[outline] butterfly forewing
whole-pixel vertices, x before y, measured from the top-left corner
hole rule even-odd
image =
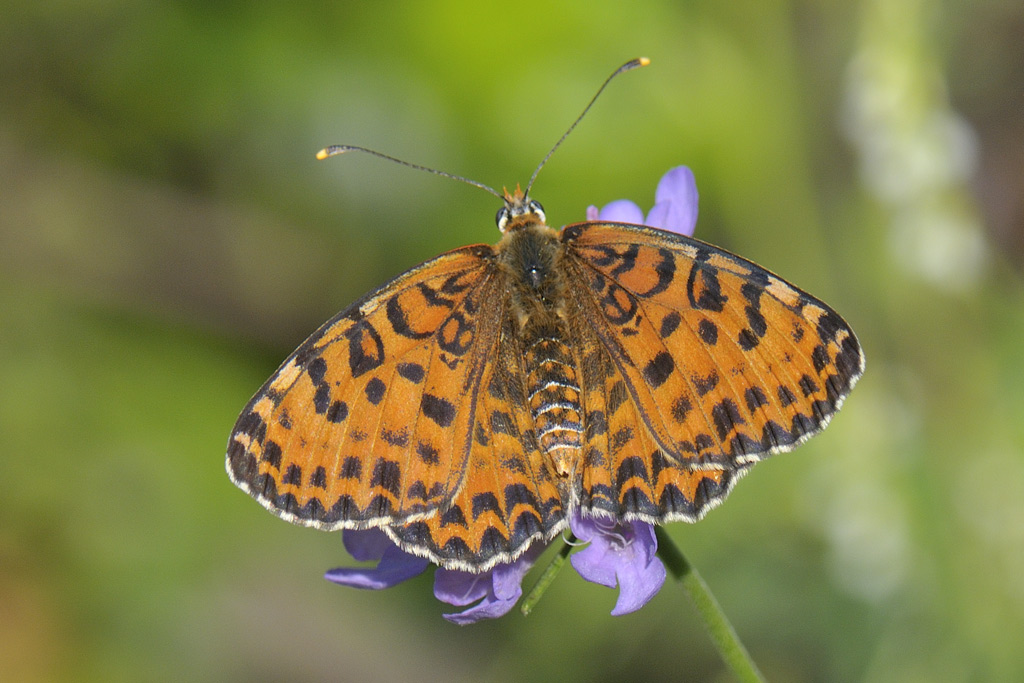
[[[228,471],[234,481],[272,511],[290,521],[323,528],[360,527],[413,519],[429,514],[455,495],[465,472],[473,405],[458,398],[479,379],[486,357],[486,346],[495,344],[497,324],[486,325],[485,295],[494,296],[491,247],[473,246],[450,252],[411,270],[333,318],[301,345],[254,397],[239,418],[229,442]]]
[[[579,277],[571,278],[573,296],[594,313],[588,319],[612,357],[646,425],[669,461],[685,468],[734,468],[791,447],[824,427],[863,370],[863,358],[855,336],[843,320],[826,305],[755,264],[697,240],[655,229],[618,224],[591,223],[568,226],[561,235]]]

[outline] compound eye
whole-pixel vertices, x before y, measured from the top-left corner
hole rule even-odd
[[[529,207],[531,212],[537,215],[541,222],[546,222],[546,216],[544,210],[542,206],[538,201],[534,200],[530,200]]]
[[[509,212],[507,206],[502,206],[497,212],[495,219],[497,226],[501,232],[504,232],[509,219]]]

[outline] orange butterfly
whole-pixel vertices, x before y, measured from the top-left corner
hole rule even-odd
[[[864,359],[854,332],[833,309],[754,263],[690,237],[637,225],[596,221],[573,224],[556,231],[546,225],[542,207],[518,189],[504,195],[497,222],[503,238],[495,245],[466,246],[423,263],[356,302],[321,327],[289,357],[242,411],[229,441],[226,467],[233,482],[287,521],[326,530],[380,527],[404,550],[446,567],[479,572],[516,558],[534,542],[549,540],[566,527],[570,513],[658,523],[676,520],[696,521],[725,498],[735,483],[758,459],[791,449],[825,427],[863,371]]]

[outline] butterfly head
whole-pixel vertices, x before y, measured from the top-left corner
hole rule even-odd
[[[532,199],[517,186],[514,192],[510,192],[506,189],[502,191],[504,204],[496,214],[496,222],[499,229],[503,234],[519,226],[530,223],[546,223],[546,218],[543,208],[539,202]]]

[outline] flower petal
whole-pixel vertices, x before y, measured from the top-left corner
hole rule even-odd
[[[571,529],[578,539],[590,543],[587,547],[573,554],[570,558],[572,565],[585,580],[609,587],[619,586],[620,593],[612,615],[620,615],[635,611],[648,602],[661,588],[666,577],[665,567],[656,555],[657,543],[652,525],[641,522],[618,523],[614,520],[600,517],[588,518],[573,516],[570,520]]]
[[[435,573],[434,594],[437,599],[450,604],[458,606],[468,605],[484,598],[490,590],[492,580],[491,571],[479,574],[458,570],[451,570],[440,568]]]
[[[647,217],[645,224],[650,226],[672,231],[689,236],[693,236],[698,213],[698,196],[694,175],[687,166],[679,166],[670,170],[661,178],[656,193],[656,203]]]
[[[611,588],[617,585],[615,569],[615,558],[608,556],[612,553],[608,539],[602,537],[602,532],[598,527],[598,523],[595,519],[574,516],[570,521],[571,530],[578,540],[590,545],[570,555],[570,562],[583,579]]]
[[[488,572],[477,574],[456,570],[439,569],[435,574],[435,598],[459,606],[467,605],[479,599],[478,603],[460,612],[442,615],[449,621],[461,625],[467,625],[483,619],[497,618],[509,612],[522,595],[521,581],[544,549],[545,544],[535,543],[526,553],[513,562],[496,566]]]
[[[653,526],[640,522],[631,522],[635,535],[632,545],[637,554],[636,561],[620,566],[617,571],[620,589],[619,597],[611,614],[617,616],[638,610],[654,597],[664,584],[667,573],[664,565],[656,555],[657,542]]]
[[[357,561],[363,561],[380,560],[387,549],[395,545],[379,527],[360,530],[344,530],[342,534],[343,543],[348,553]]]
[[[413,556],[401,550],[379,529],[345,530],[343,538],[346,548],[355,559],[362,561],[380,559],[376,567],[343,567],[330,570],[324,575],[326,579],[337,584],[356,588],[377,590],[392,587],[422,573],[430,564],[429,560]]]
[[[614,201],[601,208],[598,215],[598,219],[602,221],[630,223],[633,224],[643,224],[644,220],[643,212],[638,205],[628,200],[623,199]]]
[[[443,614],[444,618],[450,622],[459,625],[469,625],[485,619],[494,619],[503,616],[513,609],[519,596],[511,600],[499,600],[488,597],[482,600],[477,604],[460,612]]]

